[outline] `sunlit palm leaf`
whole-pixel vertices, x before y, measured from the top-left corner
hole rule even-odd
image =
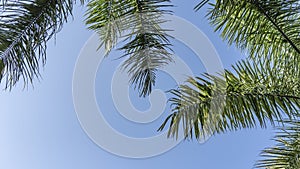
[[[221,36],[230,44],[234,44],[239,48],[247,52],[251,58],[256,59],[264,58],[265,59],[271,59],[277,62],[283,62],[285,59],[294,60],[294,67],[299,67],[300,41],[300,23],[299,25],[300,17],[299,13],[300,11],[300,5],[298,0],[221,0],[217,0],[215,4],[212,4],[212,7],[209,11],[208,18],[217,31],[221,31]]]
[[[208,75],[204,77],[190,78],[187,85],[180,85],[179,89],[170,91],[175,96],[170,99],[172,106],[172,113],[168,119],[164,122],[160,129],[161,131],[170,121],[169,136],[177,136],[181,124],[184,129],[186,137],[191,137],[195,136],[198,139],[203,139],[203,136],[222,132],[235,130],[243,128],[252,128],[257,126],[266,127],[267,122],[273,123],[284,116],[292,118],[299,110],[300,104],[300,92],[299,90],[300,84],[299,73],[295,74],[295,78],[285,75],[278,66],[273,65],[268,62],[251,64],[247,61],[238,63],[234,68],[236,72],[232,73],[226,70],[224,77],[225,81],[219,77]],[[225,101],[220,100],[222,97],[226,97]]]
[[[188,85],[181,85],[178,90],[172,90],[174,97],[170,99],[173,106],[172,113],[161,127],[160,131],[170,122],[169,136],[177,136],[181,124],[187,137],[195,137],[199,139],[208,134],[258,126],[265,127],[267,122],[274,123],[275,120],[282,119],[282,116],[289,117],[291,121],[295,115],[298,119],[300,100],[299,85],[300,80],[299,67],[299,56],[300,52],[299,48],[300,28],[299,20],[300,5],[298,0],[216,0],[207,14],[208,18],[217,31],[221,31],[221,35],[230,45],[234,44],[243,51],[246,52],[255,64],[250,64],[247,62],[237,64],[233,73],[226,71],[224,77],[226,80],[226,89],[224,93],[220,92],[220,86],[216,87],[216,80],[219,84],[221,79],[214,76],[208,75],[203,78],[190,79]],[[300,168],[299,151],[299,122],[297,122],[298,127],[289,128],[285,128],[285,133],[276,137],[279,143],[278,147],[266,150],[263,154],[267,159],[260,162],[257,166],[273,169],[281,169],[285,168],[290,169]],[[214,105],[212,94],[217,92],[221,96],[227,96],[224,105]],[[194,9],[199,10],[209,0],[203,0]],[[216,106],[222,107],[217,110]],[[213,108],[214,112],[208,111]],[[291,122],[290,124],[296,125],[296,123]]]
[[[173,90],[174,97],[171,100],[175,108],[172,110],[170,135],[175,135],[178,130],[178,125],[182,120],[187,135],[192,136],[192,130],[195,130],[195,137],[199,137],[198,131],[207,131],[215,131],[219,132],[247,127],[255,127],[257,122],[261,126],[265,126],[267,120],[271,122],[281,118],[281,111],[289,115],[298,111],[299,89],[299,51],[298,47],[300,33],[299,14],[299,2],[295,0],[280,1],[274,0],[263,1],[255,0],[217,0],[208,13],[208,18],[215,27],[217,31],[221,31],[222,37],[227,40],[230,44],[234,44],[241,49],[246,51],[256,64],[250,64],[247,62],[236,64],[234,74],[226,70],[225,77],[227,86],[224,94],[226,97],[226,103],[223,110],[216,110],[215,114],[219,114],[219,124],[205,126],[204,121],[205,116],[210,117],[208,111],[211,105],[212,95],[213,91],[218,89],[214,87],[214,76],[208,75],[209,81],[202,78],[192,79],[189,80],[190,85],[183,85],[177,90]],[[207,1],[202,1],[195,9],[201,8]],[[188,119],[191,117],[196,117],[196,119]],[[200,93],[206,93],[205,97]],[[265,63],[261,62],[265,59]],[[162,127],[167,124],[165,122]]]
[[[134,0],[92,0],[87,5],[88,9],[86,13],[87,18],[85,23],[89,25],[89,29],[94,30],[98,33],[102,41],[99,46],[105,45],[106,53],[107,55],[116,44],[119,37],[120,38],[122,32],[127,29],[127,22],[124,17],[134,8],[135,2]]]

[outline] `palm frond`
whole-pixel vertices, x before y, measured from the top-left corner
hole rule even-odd
[[[171,5],[161,4],[169,1],[163,0],[152,1],[137,1],[136,7],[132,11],[132,15],[128,15],[128,23],[130,23],[128,27],[132,32],[124,36],[131,42],[129,42],[121,48],[125,53],[123,57],[129,57],[122,66],[127,71],[130,76],[130,81],[138,90],[141,96],[145,96],[149,94],[152,90],[152,88],[155,84],[156,74],[157,69],[167,64],[172,61],[170,43],[168,39],[169,37],[167,33],[168,30],[163,29],[160,27],[160,23],[167,22],[162,19],[162,15],[171,12],[160,8],[168,7]]]
[[[173,6],[168,4],[170,0],[129,0],[125,1],[101,0],[93,0],[88,4],[89,9],[87,13],[87,23],[90,29],[97,31],[102,42],[100,46],[104,45],[108,54],[112,48],[116,45],[117,41],[120,37],[124,37],[125,45],[118,49],[124,51],[124,55],[120,57],[126,57],[127,59],[122,66],[125,71],[127,71],[130,76],[130,82],[139,90],[140,96],[145,96],[149,94],[155,84],[156,73],[157,69],[167,64],[172,61],[170,43],[168,39],[169,37],[167,33],[168,30],[160,27],[161,23],[165,22],[162,18],[163,14],[168,14],[172,12],[166,9],[167,8]]]
[[[87,5],[88,9],[86,13],[87,18],[86,19],[86,24],[89,25],[89,29],[96,31],[99,35],[102,41],[99,47],[105,45],[106,53],[107,55],[116,44],[119,37],[120,38],[122,32],[127,29],[126,25],[128,24],[125,19],[125,15],[129,13],[129,11],[133,9],[135,4],[134,0],[97,0],[92,0]]]
[[[177,135],[180,127],[183,127],[187,138],[191,138],[195,136],[198,139],[202,139],[207,135],[246,128],[252,128],[257,126],[266,127],[268,121],[273,125],[275,120],[279,120],[285,117],[293,118],[295,114],[299,111],[300,103],[300,97],[299,88],[300,86],[299,73],[294,72],[293,76],[287,76],[281,67],[269,62],[252,63],[248,61],[241,61],[234,68],[235,72],[226,71],[222,78],[216,76],[206,75],[204,77],[190,78],[188,84],[182,85],[178,89],[170,91],[174,96],[170,100],[172,107],[172,114],[165,121],[159,129],[162,130],[170,121],[169,136],[173,137]]]
[[[230,45],[234,44],[239,48],[248,52],[250,57],[253,59],[261,59],[259,58],[270,59],[279,62],[286,60],[284,59],[294,60],[294,67],[299,67],[300,41],[300,26],[299,22],[300,18],[299,11],[300,13],[300,5],[298,0],[287,0],[283,1],[273,0],[217,0],[215,4],[213,4],[207,16],[210,21],[215,28],[216,31],[221,31],[221,35]]]
[[[263,151],[261,155],[264,159],[261,160],[257,162],[256,167],[256,168],[277,169],[299,169],[300,167],[300,121],[298,120],[286,120],[284,121],[283,122],[284,126],[279,128],[279,133],[278,131],[274,139],[277,143],[278,144],[274,147],[268,148]]]
[[[0,20],[0,61],[4,65],[0,71],[2,72],[2,76],[5,77],[6,84],[6,88],[12,88],[22,77],[25,87],[28,83],[32,83],[33,77],[39,77],[40,64],[44,65],[46,60],[46,55],[47,41],[62,28],[63,23],[67,21],[68,16],[71,14],[73,6],[75,2],[74,0],[20,0],[16,1],[5,1],[0,6],[1,19]],[[81,0],[82,4],[85,1]]]
[[[207,16],[217,31],[221,31],[221,36],[228,41],[229,45],[234,44],[239,48],[246,51],[254,63],[245,62],[241,62],[234,66],[235,72],[226,71],[224,77],[225,89],[215,84],[216,82],[220,83],[221,79],[215,76],[207,75],[203,78],[189,79],[187,85],[180,86],[179,89],[170,91],[175,96],[170,99],[173,106],[172,113],[160,128],[161,131],[170,120],[170,125],[169,136],[176,136],[181,122],[185,131],[186,136],[200,138],[208,134],[258,126],[265,127],[267,121],[272,123],[277,119],[281,119],[282,113],[290,117],[299,109],[299,61],[299,23],[299,2],[295,0],[280,1],[270,0],[266,1],[252,0],[217,0],[210,10]],[[213,93],[218,93],[220,98],[226,96],[226,100],[222,106],[223,102],[217,103],[220,105],[214,105],[214,101]],[[209,1],[202,1],[195,7],[196,11]],[[212,107],[215,112],[210,112]]]

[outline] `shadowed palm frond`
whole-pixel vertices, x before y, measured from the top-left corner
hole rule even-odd
[[[67,21],[68,16],[71,14],[74,2],[74,0],[20,0],[16,1],[4,1],[0,6],[1,19],[0,20],[0,68],[1,76],[5,77],[6,83],[6,88],[10,88],[16,84],[23,77],[25,87],[28,83],[32,83],[33,77],[39,77],[40,64],[44,64],[46,60],[46,44],[49,39],[62,28],[63,23]],[[81,4],[85,1],[81,0]]]
[[[172,113],[162,125],[159,130],[162,130],[170,121],[169,136],[176,137],[182,124],[186,137],[201,139],[206,135],[208,135],[245,128],[252,128],[257,126],[266,127],[267,122],[274,123],[274,121],[279,120],[283,117],[293,118],[296,113],[298,113],[300,105],[300,97],[299,88],[300,86],[299,73],[292,78],[292,76],[288,76],[281,70],[280,66],[274,65],[268,62],[264,63],[251,63],[247,61],[243,61],[238,63],[234,68],[235,72],[226,71],[222,78],[216,76],[206,75],[204,77],[190,78],[187,85],[182,85],[176,90],[172,90],[173,97],[170,100],[172,107]]]
[[[163,14],[168,14],[172,12],[166,9],[167,8],[173,6],[168,4],[170,0],[129,0],[125,1],[101,0],[94,0],[89,3],[89,9],[87,13],[87,24],[89,24],[89,28],[97,31],[102,42],[100,46],[104,45],[108,54],[112,48],[116,45],[117,41],[120,37],[124,37],[125,45],[118,49],[124,51],[124,55],[120,57],[126,57],[127,59],[122,66],[125,71],[127,71],[130,76],[130,81],[138,90],[141,96],[147,96],[152,90],[152,88],[155,84],[156,74],[156,70],[172,61],[170,43],[168,39],[169,37],[167,33],[169,30],[161,28],[160,24],[167,21],[162,19]]]
[[[128,28],[132,31],[125,36],[129,42],[119,49],[124,51],[125,53],[124,57],[129,57],[122,66],[127,71],[130,76],[130,81],[138,90],[141,96],[145,96],[151,93],[152,88],[155,84],[156,74],[157,69],[158,69],[172,61],[170,43],[168,39],[169,35],[165,32],[169,31],[160,27],[160,23],[167,22],[162,19],[162,15],[171,12],[160,8],[168,7],[171,5],[162,5],[161,3],[169,1],[161,0],[155,1],[141,1],[137,4],[136,8],[132,10],[133,15],[129,15],[127,19],[129,24]]]
[[[278,132],[277,133],[274,140],[278,143],[275,147],[268,148],[263,151],[261,155],[264,159],[259,161],[256,165],[256,168],[275,169],[299,169],[300,167],[300,121],[298,120],[285,120],[287,121],[283,121],[284,126],[279,128],[280,131]]]

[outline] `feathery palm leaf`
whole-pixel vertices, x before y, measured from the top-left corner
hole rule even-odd
[[[299,151],[299,122],[294,122],[294,117],[299,118],[300,98],[299,87],[300,81],[299,56],[300,52],[299,48],[300,28],[299,19],[300,5],[298,0],[288,0],[284,1],[272,0],[216,0],[216,2],[209,11],[208,18],[217,31],[221,31],[221,35],[230,45],[234,44],[239,48],[249,54],[250,58],[254,63],[244,62],[240,62],[234,66],[234,72],[225,71],[225,90],[222,89],[223,85],[216,85],[222,83],[222,79],[218,77],[210,75],[205,75],[205,78],[190,78],[187,85],[182,85],[176,90],[172,90],[174,97],[170,99],[173,107],[172,113],[165,121],[159,129],[162,130],[170,121],[169,136],[177,136],[181,124],[187,137],[195,137],[202,140],[206,135],[243,128],[249,128],[257,126],[265,127],[267,122],[273,123],[277,120],[284,124],[289,124],[293,127],[283,127],[284,132],[280,133],[276,138],[279,143],[277,147],[268,149],[263,152],[262,156],[268,158],[257,163],[257,167],[263,167],[273,169],[277,168],[296,169],[300,168]],[[204,0],[194,8],[198,10],[209,0]],[[283,116],[288,117],[291,122],[281,121]],[[226,101],[222,102],[219,98],[226,96]]]
[[[235,72],[225,71],[224,79],[216,76],[207,75],[203,78],[200,77],[188,79],[188,84],[182,85],[176,90],[170,92],[175,96],[170,99],[173,108],[172,113],[165,121],[159,129],[161,131],[170,120],[169,136],[177,136],[179,128],[181,124],[184,129],[186,137],[191,137],[195,136],[198,139],[202,139],[207,135],[245,128],[252,128],[258,125],[265,128],[268,121],[273,124],[275,120],[282,119],[282,115],[292,118],[299,111],[300,105],[300,82],[299,78],[291,78],[282,72],[281,68],[268,62],[252,63],[248,61],[244,61],[238,63],[234,68]],[[300,72],[298,70],[298,77]]]
[[[39,77],[40,63],[44,64],[46,60],[46,42],[56,33],[62,28],[63,23],[67,21],[68,16],[71,14],[74,2],[74,0],[19,0],[17,1],[4,1],[0,6],[1,19],[0,20],[0,67],[1,77],[4,76],[6,81],[6,88],[10,88],[16,84],[22,77],[24,81],[24,85],[31,83],[34,77]],[[82,4],[85,1],[81,0]]]
[[[160,27],[161,23],[165,22],[162,18],[163,13],[164,14],[170,13],[171,11],[164,9],[173,6],[168,4],[169,0],[129,0],[125,1],[101,0],[93,0],[88,4],[89,9],[87,13],[88,17],[86,23],[90,25],[89,28],[97,31],[102,41],[101,45],[105,45],[107,53],[116,45],[118,38],[125,37],[126,44],[119,49],[124,51],[125,54],[120,57],[127,57],[127,59],[122,66],[124,70],[126,70],[130,76],[130,82],[139,90],[140,96],[145,96],[149,94],[155,84],[156,73],[157,69],[167,64],[172,61],[170,45],[168,38],[167,30]]]
[[[122,0],[124,1],[118,0],[119,1],[113,0],[92,0],[87,5],[88,9],[86,13],[87,18],[86,19],[86,24],[89,25],[89,29],[94,30],[98,33],[102,41],[99,46],[105,45],[106,53],[107,55],[111,50],[116,44],[119,37],[120,38],[121,34],[126,28],[126,23],[125,16],[134,6],[135,0]]]
[[[268,148],[263,151],[261,155],[264,159],[259,161],[256,165],[257,168],[276,169],[299,169],[300,167],[300,121],[298,120],[290,121],[292,120],[287,120],[282,122],[286,125],[284,126],[279,128],[280,130],[275,137],[275,140],[278,144],[274,147]]]
[[[176,135],[180,122],[183,121],[185,132],[187,136],[193,136],[193,131],[197,139],[205,130],[212,135],[212,131],[221,132],[228,130],[233,130],[246,127],[254,127],[258,121],[260,126],[265,126],[267,121],[272,122],[277,119],[281,119],[281,111],[289,116],[298,111],[299,105],[299,61],[298,63],[299,53],[298,47],[300,32],[300,25],[298,21],[299,15],[299,2],[295,0],[280,1],[274,0],[261,1],[257,0],[217,0],[208,13],[208,18],[216,29],[216,31],[222,31],[221,35],[224,39],[228,40],[229,44],[236,44],[237,47],[248,52],[250,57],[255,64],[250,64],[247,62],[236,64],[234,73],[226,71],[224,77],[226,81],[226,90],[221,94],[226,96],[226,100],[223,111],[216,109],[212,116],[209,110],[211,103],[214,90],[218,91],[215,84],[210,80],[216,80],[215,76],[207,75],[209,81],[203,78],[189,79],[189,85],[183,85],[177,90],[173,90],[174,97],[170,99],[174,106],[173,113],[161,126],[160,130],[165,126],[168,120],[171,120],[170,129],[170,135]],[[207,1],[203,1],[196,7],[196,11],[203,6]],[[205,125],[210,119],[214,125]],[[203,97],[201,93],[207,93]],[[214,124],[217,120],[218,124]]]
[[[217,0],[215,4],[212,4],[212,7],[209,11],[207,16],[211,23],[215,28],[216,31],[221,31],[221,37],[228,41],[229,45],[234,44],[239,48],[248,52],[250,57],[254,59],[258,59],[262,58],[267,59],[271,59],[278,62],[284,61],[285,59],[294,60],[295,65],[293,66],[299,67],[300,41],[300,23],[299,25],[300,17],[299,13],[300,11],[300,5],[298,0],[286,0],[282,1],[274,0]],[[196,10],[200,9],[196,6]]]

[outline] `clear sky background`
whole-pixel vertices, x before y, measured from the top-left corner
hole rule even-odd
[[[195,141],[184,141],[170,151],[159,156],[145,159],[129,159],[116,156],[105,151],[92,142],[82,129],[76,116],[72,98],[72,79],[77,57],[81,49],[93,32],[87,30],[83,20],[83,15],[86,9],[77,5],[74,11],[74,20],[70,19],[61,32],[57,34],[56,41],[52,40],[48,43],[48,59],[45,68],[41,71],[42,79],[34,81],[34,88],[30,87],[23,91],[21,83],[10,92],[2,91],[0,95],[1,106],[0,117],[0,168],[7,169],[107,169],[155,169],[171,168],[176,169],[186,168],[191,169],[250,169],[258,158],[260,151],[266,147],[273,145],[271,139],[274,134],[272,129],[257,129],[245,130],[218,135],[211,138],[204,144],[200,144]],[[103,108],[104,115],[114,128],[123,133],[139,137],[149,136],[157,134],[156,130],[167,115],[168,111],[153,123],[147,125],[137,124],[127,121],[117,113],[112,103],[110,92],[110,80],[114,70],[121,60],[113,60],[119,55],[114,51],[98,70],[95,89],[98,103],[104,100],[108,103]],[[205,8],[200,12],[194,12],[193,8],[199,0],[184,1],[180,0],[173,0],[175,15],[182,17],[194,24],[207,35],[216,48],[225,67],[228,68],[243,56],[234,48],[227,46],[211,28],[204,17]],[[204,72],[203,66],[195,60],[196,56],[185,46],[175,41],[174,50],[192,69],[196,76]],[[164,90],[172,89],[176,85],[169,76],[160,72],[156,88]],[[147,98],[143,99],[137,97],[137,93],[132,90],[131,97],[135,106],[141,110],[146,110],[149,106]]]

